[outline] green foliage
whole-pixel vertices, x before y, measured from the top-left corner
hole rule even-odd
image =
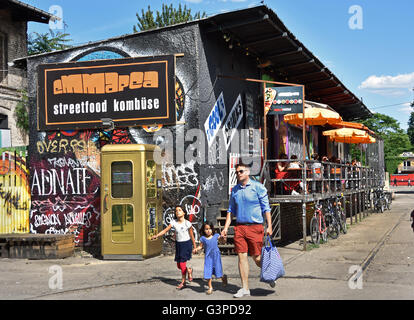
[[[386,157],[385,160],[386,171],[392,174],[396,173],[398,167],[402,162],[407,160],[409,158],[394,156],[396,157]]]
[[[26,91],[25,90],[21,90],[20,92],[22,96],[21,100],[18,103],[15,109],[16,121],[16,126],[22,130],[26,133],[30,132],[29,131],[28,107],[29,103],[28,102],[28,96]]]
[[[363,121],[364,126],[365,125],[375,132],[384,142],[384,153],[387,158],[399,156],[403,152],[411,150],[412,146],[410,142],[409,137],[401,127],[397,120],[389,116],[380,113],[376,113],[370,118]]]
[[[138,21],[137,26],[133,25],[133,31],[135,32],[153,29],[195,20],[206,17],[206,13],[204,12],[202,13],[198,12],[193,15],[191,13],[191,9],[188,9],[185,4],[183,9],[180,3],[178,9],[174,8],[172,4],[169,6],[162,3],[162,10],[160,13],[157,9],[156,16],[154,18],[154,13],[149,6],[145,13],[143,8],[141,11],[141,16],[136,14]]]
[[[414,112],[411,112],[410,117],[408,122],[408,126],[407,133],[409,137],[411,143],[414,147]],[[414,101],[412,104],[413,108],[414,106]]]
[[[36,32],[31,33],[28,38],[28,55],[32,55],[37,54],[70,48],[72,46],[67,44],[67,43],[73,40],[66,38],[70,35],[66,33],[56,32],[56,33],[49,29],[49,33],[40,34]]]

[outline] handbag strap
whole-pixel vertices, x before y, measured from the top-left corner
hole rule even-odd
[[[268,234],[265,238],[265,242],[264,240],[265,246],[266,246],[267,241],[269,243],[271,248],[273,248],[273,245],[271,239],[269,235]]]

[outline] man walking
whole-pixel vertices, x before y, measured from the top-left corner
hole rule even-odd
[[[249,167],[241,163],[236,165],[236,172],[238,183],[232,190],[224,228],[220,234],[226,238],[229,227],[231,223],[232,215],[236,216],[236,225],[234,228],[234,239],[235,251],[238,255],[238,262],[240,277],[241,277],[242,287],[233,297],[237,298],[250,295],[250,292],[248,283],[249,267],[247,254],[249,253],[258,267],[261,268],[261,250],[263,243],[264,230],[263,227],[263,215],[265,215],[267,224],[266,235],[272,235],[272,229],[270,207],[266,188],[261,183],[251,180],[249,176],[250,172]],[[271,282],[271,287],[275,286],[275,282]]]

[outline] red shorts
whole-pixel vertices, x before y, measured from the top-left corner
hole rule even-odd
[[[263,224],[255,224],[251,225],[238,225],[234,227],[234,237],[235,253],[248,253],[252,256],[256,256],[261,255],[261,251],[263,243],[264,229]]]

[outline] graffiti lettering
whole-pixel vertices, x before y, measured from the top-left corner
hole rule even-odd
[[[4,202],[3,206],[6,206],[7,204],[12,205],[15,209],[22,210],[27,210],[27,203],[20,204],[20,199],[21,195],[19,193],[15,193],[15,191],[14,190],[12,195],[12,191],[4,191],[3,186],[0,182],[0,198],[4,200]]]
[[[163,165],[163,170],[164,186],[166,189],[177,188],[183,189],[186,187],[196,187],[199,183],[197,174],[194,168],[195,161],[190,161],[189,163],[180,165],[175,167],[175,166],[171,164],[167,165]]]
[[[49,153],[61,153],[63,152],[65,154],[70,151],[75,152],[79,150],[82,151],[86,150],[87,145],[86,141],[74,139],[69,142],[69,140],[67,139],[61,139],[60,141],[56,140],[42,141],[38,141],[37,144],[37,149],[40,154]]]
[[[34,226],[37,227],[44,225],[49,226],[61,225],[60,219],[59,219],[58,215],[54,214],[46,215],[47,214],[43,214],[39,215],[35,215],[34,218]]]
[[[92,212],[71,212],[67,214],[64,214],[65,222],[66,225],[83,225],[87,227],[88,229],[91,225]]]
[[[214,173],[214,175],[209,175],[206,179],[205,183],[203,185],[203,190],[208,191],[212,191],[216,190],[216,188],[221,191],[223,190],[224,182],[224,176],[223,172],[219,172],[217,177],[217,173]]]
[[[71,170],[63,170],[49,169],[51,170],[40,169],[40,173],[35,169],[33,174],[32,187],[31,185],[32,194],[43,195],[56,195],[58,190],[60,194],[64,195],[73,194],[86,194],[88,182],[91,178],[87,174],[87,168],[73,168],[73,174]]]

